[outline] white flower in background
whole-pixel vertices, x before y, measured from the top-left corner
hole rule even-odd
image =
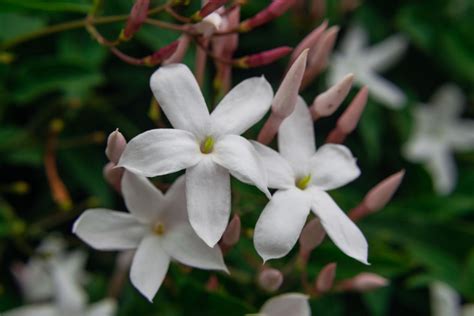
[[[334,243],[346,254],[366,264],[368,247],[364,237],[358,228],[345,214],[325,191],[341,187],[359,176],[360,171],[349,149],[342,145],[328,144],[321,146],[316,152],[313,123],[310,112],[304,100],[300,97],[293,113],[283,121],[278,134],[278,143],[280,154],[270,148],[255,142],[254,145],[261,156],[267,169],[269,187],[278,189],[264,209],[257,222],[254,235],[254,243],[257,251],[264,260],[283,257],[291,250],[297,241],[311,209],[320,220],[323,227]]]
[[[18,282],[26,301],[33,302],[48,300],[54,296],[54,289],[52,275],[50,272],[53,267],[59,267],[67,271],[74,283],[79,284],[83,284],[86,279],[84,268],[87,257],[85,253],[81,251],[76,251],[66,252],[66,246],[64,240],[57,236],[48,236],[40,245],[36,251],[36,255],[31,258],[26,264],[20,263],[15,263],[12,268],[12,272]]]
[[[457,292],[453,288],[446,284],[442,282],[437,281],[430,284],[431,308],[431,316],[474,316],[474,304],[467,304],[463,306],[461,304],[461,298]]]
[[[289,293],[274,297],[265,302],[260,311],[257,315],[262,316],[311,316],[311,310],[308,301],[308,296],[303,294],[295,293]]]
[[[165,278],[171,258],[189,266],[204,269],[213,269],[227,271],[221,252],[218,246],[210,248],[197,236],[189,224],[186,211],[185,180],[184,176],[180,177],[170,188],[165,196],[144,177],[125,172],[122,181],[122,192],[127,208],[131,213],[120,212],[104,209],[93,209],[85,211],[75,223],[72,231],[96,250],[124,250],[137,249],[131,265],[130,278],[132,283],[148,300],[152,300]]]
[[[421,104],[415,109],[414,116],[415,120],[414,125],[414,130],[404,149],[404,154],[407,159],[411,161],[424,163],[433,178],[435,188],[438,193],[445,195],[451,193],[455,187],[457,175],[455,162],[453,155],[454,151],[465,151],[474,149],[474,120],[461,119],[460,116],[463,109],[464,97],[460,89],[456,86],[448,84],[441,87],[433,96],[428,105]]]
[[[84,259],[78,260],[67,259],[75,263],[65,262],[56,257],[48,263],[48,267],[43,272],[44,275],[42,279],[38,279],[37,282],[46,282],[44,283],[30,284],[30,286],[35,287],[49,286],[49,282],[51,282],[51,294],[50,298],[54,298],[52,303],[39,303],[18,308],[0,314],[6,316],[101,316],[113,316],[116,312],[116,304],[114,300],[110,299],[106,299],[88,306],[86,294],[82,287],[77,283],[77,266],[83,267]]]
[[[407,40],[401,35],[394,35],[371,47],[367,47],[367,32],[359,26],[354,26],[348,30],[340,45],[340,50],[334,53],[333,58],[330,64],[328,79],[328,85],[333,86],[338,82],[348,73],[354,73],[354,84],[361,86],[367,85],[371,95],[374,99],[390,108],[397,109],[403,107],[405,100],[405,96],[403,92],[391,82],[382,77],[377,73],[387,69],[398,60],[407,47]]]
[[[242,182],[254,184],[270,198],[267,186],[267,178],[263,164],[251,143],[240,135],[262,118],[268,110],[272,102],[273,94],[271,86],[263,77],[248,79],[235,86],[224,98],[210,115],[195,78],[187,67],[181,64],[174,64],[159,68],[151,78],[151,87],[156,98],[167,117],[175,129],[156,129],[145,132],[130,140],[120,160],[118,165],[138,174],[149,177],[159,176],[186,169],[186,188],[187,208],[190,222],[196,233],[211,247],[219,241],[226,227],[230,216],[231,206],[230,173]]]

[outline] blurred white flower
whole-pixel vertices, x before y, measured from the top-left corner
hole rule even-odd
[[[265,302],[260,311],[257,315],[266,316],[311,316],[311,310],[308,301],[308,296],[303,294],[295,293],[289,293],[274,297]]]
[[[58,236],[48,236],[40,245],[36,250],[37,254],[30,259],[27,264],[19,263],[15,263],[12,267],[12,272],[18,282],[26,301],[33,302],[48,300],[54,296],[54,289],[51,269],[59,266],[62,269],[66,270],[71,277],[72,282],[79,284],[83,284],[86,279],[84,268],[87,257],[85,253],[81,251],[66,252],[64,240]]]
[[[436,281],[431,283],[429,287],[430,288],[431,306],[431,316],[474,316],[474,304],[467,304],[463,306],[461,304],[461,298],[457,292],[453,288],[448,285],[440,281]]]
[[[130,141],[120,159],[119,165],[135,173],[150,177],[162,175],[186,169],[186,188],[187,206],[190,222],[195,231],[209,246],[213,247],[220,239],[227,225],[231,210],[230,173],[242,182],[254,184],[270,198],[267,186],[267,177],[263,164],[251,143],[240,135],[263,117],[271,105],[273,94],[271,86],[263,77],[247,79],[232,89],[223,99],[210,115],[195,78],[187,67],[181,64],[173,64],[159,68],[151,78],[151,87],[156,98],[167,117],[175,129],[156,129],[145,132],[137,136]]]
[[[403,107],[405,100],[405,96],[403,92],[391,82],[382,77],[377,73],[387,69],[398,60],[407,47],[407,40],[401,35],[394,35],[371,47],[367,47],[367,33],[361,26],[354,26],[348,30],[341,42],[339,51],[335,52],[329,66],[328,85],[332,86],[342,79],[348,73],[354,73],[354,84],[361,86],[367,85],[371,95],[374,99],[390,108],[397,109]]]
[[[210,248],[197,236],[189,224],[186,210],[185,181],[184,176],[179,177],[164,196],[147,178],[125,171],[122,181],[122,192],[127,208],[131,213],[120,212],[104,209],[92,209],[85,211],[75,223],[72,231],[96,250],[120,250],[137,249],[132,262],[130,274],[131,282],[148,300],[152,300],[165,278],[171,258],[192,267],[204,269],[213,269],[227,271],[221,252],[218,246]]]
[[[343,145],[327,144],[316,150],[313,123],[310,112],[304,100],[300,97],[293,113],[283,121],[278,134],[278,143],[280,154],[272,149],[256,142],[253,143],[261,157],[267,170],[269,187],[278,189],[264,209],[257,222],[254,235],[254,243],[257,251],[264,260],[283,257],[293,248],[302,230],[311,209],[320,220],[323,227],[334,243],[346,254],[366,264],[368,245],[363,235],[357,227],[345,214],[325,191],[334,189],[345,185],[359,176],[360,171],[349,149]]]
[[[441,87],[433,96],[428,105],[421,104],[415,109],[414,116],[415,120],[414,125],[414,130],[404,149],[404,154],[407,159],[416,162],[424,163],[433,178],[435,190],[440,194],[446,195],[452,192],[455,187],[457,175],[456,167],[453,155],[453,151],[465,151],[474,149],[474,120],[461,119],[460,116],[463,109],[464,97],[461,91],[458,87],[451,84],[448,84]]]

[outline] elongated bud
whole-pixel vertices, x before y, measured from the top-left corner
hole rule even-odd
[[[316,290],[320,293],[325,293],[329,291],[330,291],[333,286],[336,272],[337,264],[335,263],[331,263],[322,268],[316,280],[315,284]]]
[[[259,274],[258,279],[258,283],[260,287],[266,291],[271,292],[273,292],[279,289],[283,282],[283,275],[279,270],[272,268],[267,268],[262,270]]]
[[[240,239],[241,227],[241,223],[239,215],[235,215],[229,223],[222,237],[222,244],[228,247],[234,246],[239,240]]]
[[[227,0],[208,0],[206,4],[197,12],[191,18],[195,21],[200,21],[211,14],[219,8],[224,5],[229,1]]]
[[[109,162],[104,166],[103,171],[103,175],[106,180],[116,191],[120,193],[121,191],[121,182],[124,171],[124,169],[122,168],[116,168],[116,166],[113,162]]]
[[[312,105],[310,109],[313,119],[330,116],[332,114],[337,110],[344,100],[349,92],[351,88],[354,76],[353,74],[348,74],[340,81],[326,91],[318,95],[314,100]]]
[[[262,25],[269,22],[274,19],[282,15],[291,7],[296,3],[296,0],[273,0],[272,3],[254,16],[242,22],[239,27],[239,32],[247,32],[254,28]]]
[[[293,63],[303,51],[304,50],[313,48],[321,38],[322,35],[326,29],[328,24],[327,20],[325,20],[321,25],[316,28],[303,39],[294,49],[290,58],[290,63]]]
[[[109,135],[107,141],[107,146],[105,150],[105,153],[108,159],[115,164],[117,164],[124,150],[127,143],[127,142],[122,134],[122,132],[121,134],[117,128],[116,130]]]
[[[147,17],[148,10],[150,2],[150,0],[136,0],[133,6],[125,27],[122,31],[120,35],[120,39],[125,41],[130,39],[141,27],[141,26]]]
[[[161,64],[166,65],[174,63],[180,63],[183,59],[188,49],[191,38],[190,36],[186,34],[182,34],[177,41],[178,41],[178,43],[176,49],[172,55],[165,59]]]
[[[377,289],[381,287],[385,287],[389,284],[389,280],[378,275],[374,273],[363,272],[350,279],[342,281],[337,287],[338,290],[346,291],[348,290],[350,291],[365,292]]]
[[[308,49],[305,49],[291,67],[285,76],[278,90],[275,95],[272,106],[272,111],[271,115],[258,135],[258,141],[264,144],[269,144],[276,134],[280,125],[284,118],[288,117],[293,111],[295,107],[299,93],[300,84],[305,70],[308,51]]]
[[[234,65],[241,68],[250,68],[262,66],[269,64],[289,54],[292,50],[292,47],[284,46],[254,54],[242,57],[234,61]]]
[[[406,171],[402,170],[388,177],[371,189],[366,195],[363,201],[355,208],[349,212],[349,216],[353,221],[358,220],[370,214],[378,211],[384,207],[390,200],[393,196],[400,185]]]
[[[205,18],[200,22],[195,24],[194,27],[195,31],[196,31],[201,34],[206,38],[209,38],[215,32],[221,28],[222,22],[223,21],[221,15],[218,13],[214,12]]]
[[[167,59],[175,53],[177,49],[179,44],[179,43],[178,39],[168,45],[161,48],[156,51],[151,55],[144,58],[143,57],[144,64],[150,66],[154,66],[161,63],[165,60]]]
[[[299,241],[301,254],[308,254],[321,244],[325,237],[326,233],[324,229],[321,224],[320,220],[318,218],[314,218],[308,222],[303,229],[300,235]]]

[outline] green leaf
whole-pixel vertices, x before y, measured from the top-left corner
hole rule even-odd
[[[57,12],[67,12],[88,13],[91,8],[91,1],[83,0],[19,0],[0,0],[0,8],[12,10],[19,10],[24,9],[44,11]]]
[[[46,25],[46,21],[42,18],[34,16],[24,15],[26,14],[10,13],[0,12],[0,28],[3,32],[0,32],[0,41],[5,41],[13,39],[24,35],[38,30]]]

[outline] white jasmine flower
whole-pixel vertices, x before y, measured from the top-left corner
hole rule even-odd
[[[164,195],[144,177],[125,172],[122,181],[122,191],[125,203],[130,213],[119,212],[105,209],[92,209],[85,211],[75,223],[72,231],[96,250],[122,250],[137,249],[132,262],[130,274],[131,282],[148,300],[152,300],[162,283],[168,270],[169,262],[173,259],[189,266],[204,269],[214,269],[227,271],[219,247],[210,248],[195,234],[188,221],[186,209],[185,186],[185,176],[179,178]]]
[[[296,293],[289,293],[274,297],[265,302],[260,311],[257,315],[264,316],[286,316],[290,315],[295,316],[311,316],[311,310],[308,301],[308,296],[302,294]]]
[[[439,281],[435,281],[429,285],[431,300],[431,316],[474,316],[474,304],[467,304],[463,306],[461,304],[461,298],[459,294],[449,285]]]
[[[342,145],[330,144],[323,145],[316,152],[313,124],[309,110],[304,100],[300,96],[294,111],[283,123],[280,127],[278,137],[278,143],[280,154],[270,148],[255,142],[254,145],[263,159],[268,173],[269,187],[278,189],[264,209],[257,222],[254,235],[254,243],[257,251],[264,260],[283,257],[291,250],[297,241],[311,209],[320,220],[322,225],[333,242],[346,254],[362,262],[367,264],[367,242],[358,228],[345,214],[325,191],[341,187],[359,176],[360,172],[349,149]]]
[[[354,84],[361,86],[367,85],[373,98],[383,104],[391,108],[397,109],[403,107],[405,100],[405,96],[403,92],[391,82],[382,77],[377,73],[387,69],[398,60],[407,47],[407,40],[401,35],[394,35],[371,47],[367,47],[367,32],[359,26],[355,26],[348,30],[340,45],[340,50],[334,53],[333,58],[330,64],[328,79],[328,85],[333,86],[338,82],[348,73],[354,73]]]
[[[269,197],[265,169],[257,153],[249,141],[239,135],[261,119],[271,105],[273,94],[271,86],[263,77],[247,79],[239,84],[228,93],[210,115],[195,78],[187,67],[181,64],[174,64],[159,68],[151,78],[151,89],[174,129],[154,129],[138,135],[129,142],[119,162],[119,166],[126,168],[134,173],[150,177],[162,175],[186,169],[186,188],[187,206],[190,222],[196,233],[211,247],[219,241],[227,225],[231,209],[230,174],[243,182],[255,185]]]
[[[421,104],[415,109],[414,116],[415,120],[413,133],[404,149],[404,154],[407,159],[416,162],[421,162],[425,164],[433,179],[435,188],[438,193],[443,195],[451,193],[455,187],[457,175],[455,163],[452,152],[455,151],[464,151],[474,149],[474,120],[461,119],[460,116],[463,109],[464,97],[460,89],[453,85],[448,84],[440,88],[434,95],[428,105]]]

